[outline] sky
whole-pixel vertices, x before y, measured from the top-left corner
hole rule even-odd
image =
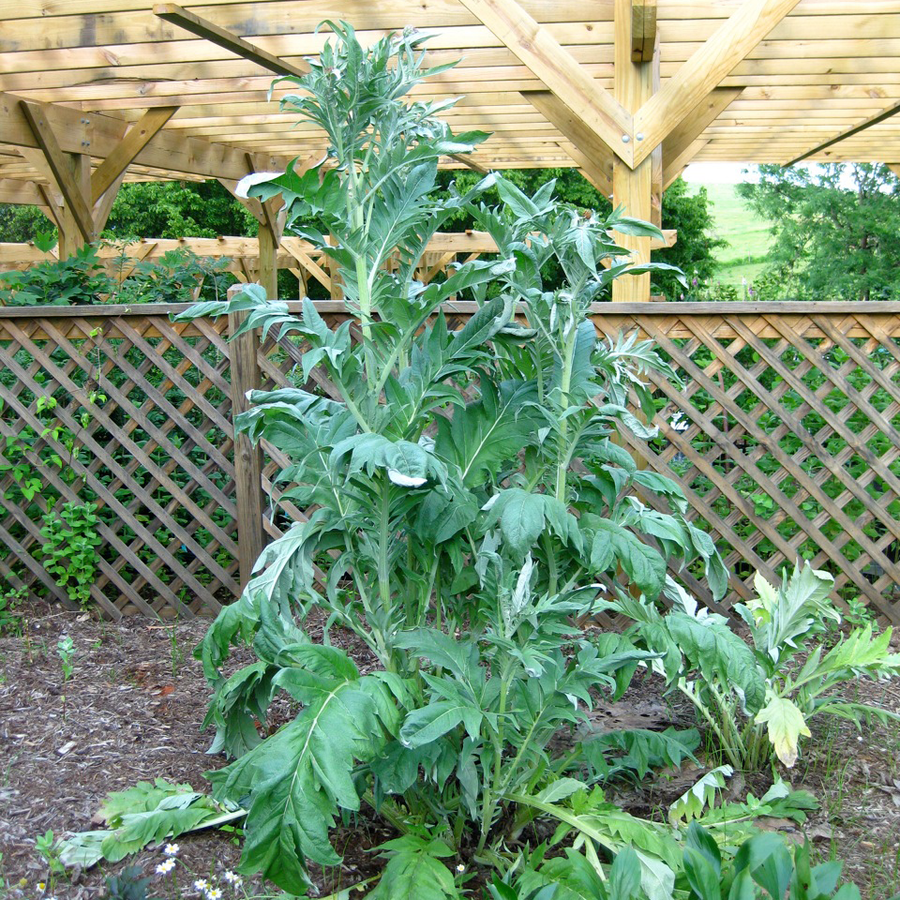
[[[704,185],[717,184],[736,184],[748,181],[756,182],[758,178],[756,166],[752,164],[716,162],[690,163],[683,174],[685,181]]]

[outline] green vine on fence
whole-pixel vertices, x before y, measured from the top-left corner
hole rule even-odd
[[[86,408],[74,416],[81,427],[74,432],[56,413],[59,402],[51,393],[36,397],[34,404],[36,414],[43,426],[39,432],[26,426],[14,435],[7,435],[4,455],[7,462],[0,463],[0,473],[8,473],[15,484],[5,491],[5,500],[15,500],[16,488],[27,505],[31,505],[44,489],[46,480],[41,471],[48,467],[57,471],[64,484],[74,485],[78,479],[75,466],[84,451],[79,442],[80,433],[92,422],[93,414]],[[89,500],[69,500],[59,509],[52,506],[40,515],[44,525],[39,529],[44,541],[35,553],[57,585],[65,590],[69,600],[85,609],[90,603],[90,592],[100,561],[99,549],[103,542],[98,530],[100,522],[97,504]],[[89,405],[105,402],[107,396],[98,390],[92,390],[88,397]]]

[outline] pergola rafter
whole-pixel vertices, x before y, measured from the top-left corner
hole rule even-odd
[[[474,159],[446,158],[447,168],[577,167],[602,191],[633,214],[658,219],[660,193],[690,161],[784,162],[807,157],[813,160],[891,161],[900,132],[900,117],[886,116],[900,106],[900,2],[885,0],[698,0],[689,4],[666,0],[446,0],[371,0],[331,0],[326,15],[351,21],[364,43],[410,24],[434,35],[429,45],[433,64],[459,59],[461,64],[416,90],[419,95],[464,96],[446,118],[454,129],[480,128],[494,133]],[[67,248],[100,231],[119,184],[126,180],[215,178],[232,187],[247,171],[284,167],[292,158],[315,161],[321,157],[322,136],[279,112],[278,100],[286,86],[267,96],[274,73],[302,73],[328,36],[314,29],[325,15],[320,5],[302,0],[206,0],[200,5],[155,4],[147,0],[0,0],[0,202],[36,203],[69,232]],[[252,210],[263,225],[264,254],[273,260],[280,236],[276,205]],[[623,280],[616,299],[647,299],[646,279]],[[650,252],[645,241],[631,248],[641,257]]]

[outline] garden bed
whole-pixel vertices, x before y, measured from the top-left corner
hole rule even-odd
[[[203,772],[224,763],[205,754],[211,737],[200,730],[209,697],[200,666],[191,653],[209,623],[201,618],[167,627],[137,617],[112,624],[38,605],[27,610],[23,635],[0,638],[0,898],[38,898],[38,883],[49,883],[47,864],[35,850],[35,839],[46,832],[86,831],[105,794],[159,777],[204,789]],[[822,805],[804,827],[821,859],[834,852],[846,861],[846,874],[858,883],[864,898],[879,900],[900,892],[900,727],[875,726],[858,735],[851,727],[819,722],[792,775],[793,786],[810,790]],[[597,713],[613,727],[661,728],[692,725],[691,710],[662,696],[655,682],[637,681],[621,703]],[[391,836],[363,816],[334,841],[346,856],[341,870],[314,871],[325,894],[377,873],[380,863],[371,849]],[[194,877],[222,877],[239,862],[235,833],[216,831],[179,838],[179,858],[196,876],[180,870],[181,887],[187,897]],[[696,780],[697,771],[682,771],[618,789],[615,799],[637,815],[656,814]],[[104,877],[128,862],[104,870],[76,871],[70,880],[58,879],[44,895],[83,900],[105,896]],[[900,687],[862,683],[852,691],[867,692],[866,698],[900,714]],[[73,639],[72,675],[65,681],[56,643],[65,635]],[[735,796],[764,787],[763,776],[734,777],[729,788]],[[150,896],[174,900],[179,895],[171,877],[155,877]],[[158,851],[141,853],[134,859],[149,876],[163,859]],[[786,820],[773,820],[762,824],[802,841],[802,833]],[[275,703],[273,721],[285,720],[290,710]]]

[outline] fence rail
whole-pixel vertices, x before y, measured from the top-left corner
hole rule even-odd
[[[232,417],[249,387],[289,385],[302,348],[293,343],[247,337],[228,343],[226,320],[172,323],[177,306],[0,309],[0,543],[0,576],[14,589],[38,589],[71,605],[70,595],[49,572],[47,547],[62,528],[78,533],[71,509],[94,503],[100,540],[89,597],[108,614],[187,615],[212,613],[235,597],[258,548],[304,510],[270,499],[273,478],[286,461],[270,446],[255,452],[233,433]],[[625,445],[650,468],[678,479],[690,501],[689,515],[713,535],[732,570],[731,591],[719,606],[691,573],[681,573],[701,601],[723,610],[751,593],[754,570],[774,579],[782,566],[802,556],[835,574],[837,599],[861,598],[887,620],[900,623],[900,303],[771,303],[691,304],[598,304],[594,320],[601,336],[637,329],[654,340],[680,376],[678,385],[654,375],[660,436],[648,445],[625,433]],[[445,310],[452,328],[472,313],[471,304],[455,303]],[[331,325],[347,316],[339,301],[317,304]]]

